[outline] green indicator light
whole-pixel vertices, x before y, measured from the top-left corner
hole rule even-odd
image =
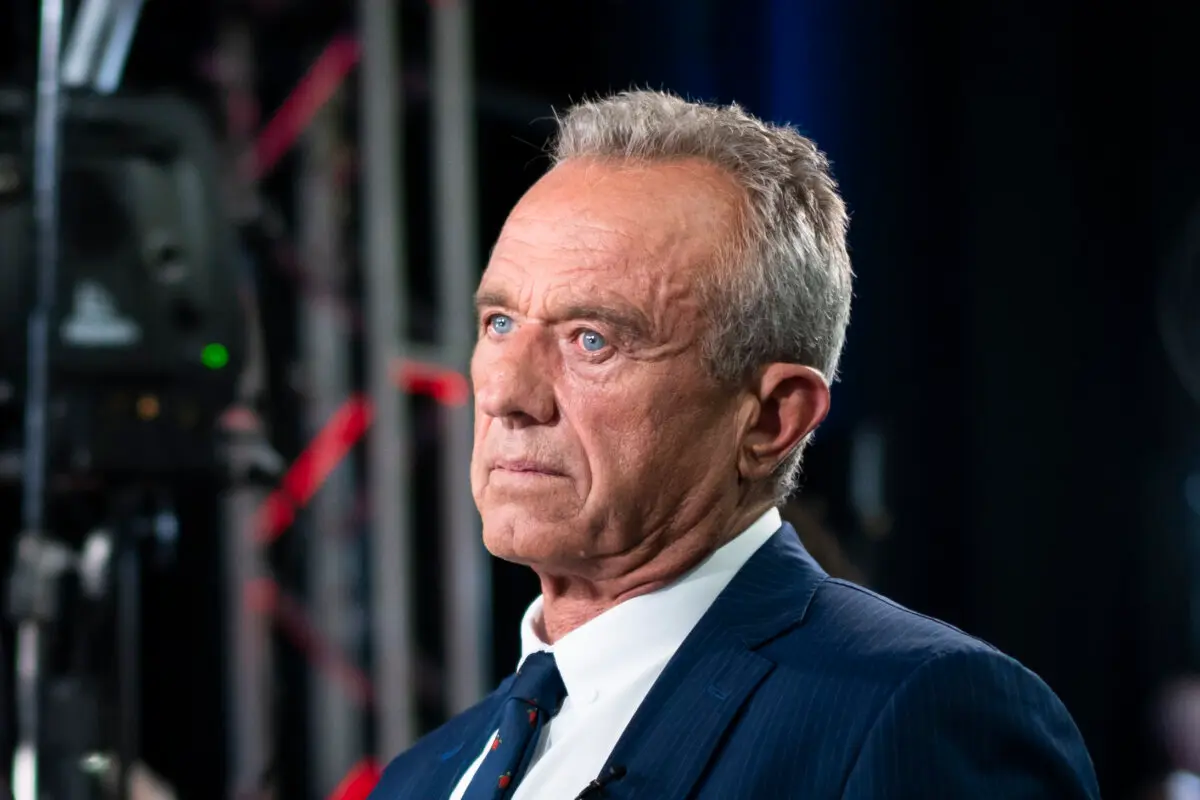
[[[204,347],[201,356],[201,360],[204,365],[210,369],[215,370],[224,368],[229,363],[229,353],[225,346],[218,343],[210,343]]]

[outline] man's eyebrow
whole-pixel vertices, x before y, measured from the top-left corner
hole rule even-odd
[[[642,338],[650,337],[652,329],[649,320],[639,310],[629,307],[617,307],[586,302],[573,302],[555,310],[552,315],[554,321],[578,319],[593,320],[603,323],[628,336]],[[513,303],[506,292],[492,290],[481,290],[475,294],[476,315],[480,317],[484,308],[513,308]]]
[[[648,319],[639,311],[630,307],[617,307],[585,303],[573,303],[563,308],[557,316],[563,319],[582,319],[600,322],[630,337],[649,338],[652,329]]]
[[[474,302],[477,317],[481,315],[482,309],[490,307],[496,307],[511,308],[512,304],[507,294],[502,292],[491,290],[480,290],[475,293]]]

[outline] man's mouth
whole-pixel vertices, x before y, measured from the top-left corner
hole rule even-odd
[[[499,459],[494,464],[493,469],[513,473],[531,475],[562,476],[564,472],[544,462],[526,459]]]

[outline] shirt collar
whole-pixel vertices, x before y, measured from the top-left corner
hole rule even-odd
[[[612,608],[569,633],[553,645],[547,645],[536,632],[542,612],[543,598],[538,596],[526,611],[521,625],[522,661],[532,653],[545,650],[552,652],[571,698],[584,703],[594,700],[607,689],[623,685],[654,667],[661,667],[679,647],[696,624],[745,563],[783,525],[778,509],[771,508],[745,530],[675,582],[657,591],[635,597]]]

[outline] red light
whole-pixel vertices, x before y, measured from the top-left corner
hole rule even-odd
[[[305,506],[339,463],[362,437],[371,421],[372,411],[370,403],[362,395],[354,395],[340,407],[285,473],[279,488],[270,495],[260,510],[259,541],[265,544],[277,538],[293,522],[295,510]]]
[[[254,149],[253,179],[258,179],[272,170],[292,146],[320,109],[332,97],[358,62],[360,55],[359,42],[349,35],[339,35],[328,45],[260,133]]]
[[[364,759],[352,768],[336,789],[330,795],[328,800],[366,800],[382,777],[382,770],[372,759]]]
[[[373,418],[373,406],[365,396],[355,394],[339,408],[286,472],[278,488],[267,499],[259,510],[258,539],[263,545],[272,542],[292,524],[297,510],[305,506],[343,458],[349,453],[365,433]],[[436,365],[411,360],[402,362],[395,371],[395,380],[407,393],[429,395],[445,406],[463,406],[470,398],[469,384],[463,375]]]
[[[433,364],[410,360],[406,360],[400,364],[396,371],[396,378],[402,389],[408,393],[429,395],[443,405],[452,406],[463,406],[470,398],[470,389],[466,378],[458,372]]]

